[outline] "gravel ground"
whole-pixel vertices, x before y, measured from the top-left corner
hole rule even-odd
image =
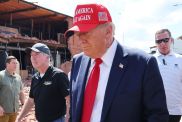
[[[37,122],[35,118],[35,112],[33,107],[29,113],[28,113],[23,122]],[[25,96],[27,100],[29,94],[30,88],[31,87],[25,86],[23,90],[24,90]],[[21,110],[21,106],[20,108],[19,112]]]

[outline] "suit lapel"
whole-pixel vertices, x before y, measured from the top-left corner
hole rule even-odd
[[[87,81],[85,81],[87,77],[88,71],[88,69],[90,65],[90,58],[86,56],[83,56],[79,70],[79,74],[78,72],[79,76],[77,78],[78,85],[80,88],[83,87],[85,88],[85,83]],[[82,85],[83,83],[84,85]]]
[[[77,102],[76,108],[77,106],[76,111],[77,111],[76,113],[79,121],[81,114],[82,108],[83,96],[85,88],[86,81],[88,73],[88,70],[90,65],[90,61],[91,61],[89,57],[85,56],[83,56],[80,66],[79,71],[78,75],[79,73],[79,75],[76,80],[77,85],[77,89],[78,93],[77,92],[77,96],[76,100],[77,98],[76,104]]]
[[[118,44],[117,47],[116,52],[114,57],[113,62],[110,73],[106,89],[104,101],[103,106],[101,118],[101,122],[104,122],[108,111],[114,97],[115,93],[117,89],[117,88],[122,81],[123,80],[121,80],[124,73],[126,69],[127,61],[126,59],[127,53],[125,53],[125,52],[121,46],[121,45]]]

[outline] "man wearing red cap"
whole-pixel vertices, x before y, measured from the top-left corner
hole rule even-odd
[[[168,122],[168,111],[166,105],[166,98],[163,84],[156,60],[155,58],[143,52],[136,49],[129,49],[120,45],[114,37],[115,29],[112,19],[109,12],[106,7],[96,4],[84,4],[82,5],[78,5],[75,11],[75,15],[73,21],[73,27],[65,32],[65,36],[68,38],[74,34],[78,36],[80,41],[83,52],[74,57],[72,66],[70,83],[71,83],[70,91],[71,101],[71,122]]]

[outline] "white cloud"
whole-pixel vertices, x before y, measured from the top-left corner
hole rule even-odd
[[[182,11],[180,10],[175,10],[174,6],[173,5],[178,2],[174,0],[172,2],[169,0],[155,0],[151,1],[145,0],[134,1],[136,2],[129,0],[131,1],[127,1],[124,7],[124,9],[121,19],[122,17],[121,23],[119,28],[124,28],[124,42],[121,41],[121,43],[125,43],[123,44],[130,46],[134,46],[146,50],[147,45],[149,50],[149,47],[154,45],[154,35],[156,31],[162,28],[168,28],[173,32],[175,33],[178,29],[180,25],[180,22],[182,25],[181,15]],[[175,30],[173,29],[176,28]]]
[[[182,24],[182,19],[181,12],[182,14],[182,9],[180,10],[178,10],[170,13],[166,18],[168,21],[169,19],[168,24],[170,23],[171,24],[175,24],[181,22]]]

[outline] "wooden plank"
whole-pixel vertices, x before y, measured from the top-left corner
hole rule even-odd
[[[8,39],[7,39],[0,37],[0,42],[4,43],[8,43]]]
[[[0,15],[3,15],[15,13],[24,12],[31,11],[37,9],[37,7],[32,7],[30,8],[20,9],[9,11],[4,12],[0,12]]]

